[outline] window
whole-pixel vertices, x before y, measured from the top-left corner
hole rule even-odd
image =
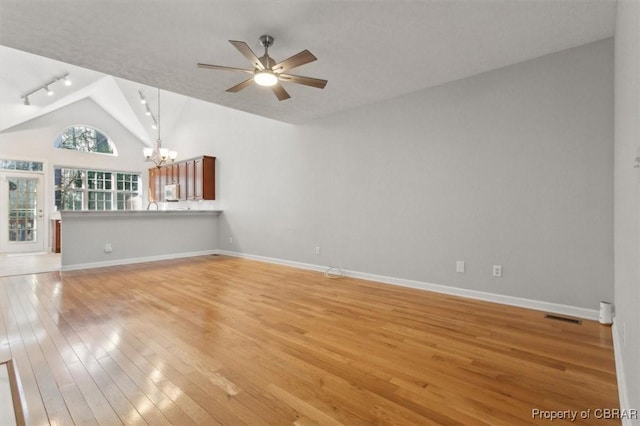
[[[10,160],[6,159],[7,160],[0,160],[0,170],[12,170],[34,172],[43,172],[43,162],[31,161]]]
[[[55,168],[54,172],[55,192],[55,204],[58,210],[82,210],[84,205],[84,178],[82,170]]]
[[[141,175],[133,173],[92,170],[85,170],[66,168],[55,168],[54,172],[55,190],[55,204],[58,210],[132,210],[139,207],[139,189],[141,181]]]
[[[108,137],[98,130],[94,128],[86,126],[73,126],[68,128],[55,139],[55,147],[61,149],[66,149],[84,152],[90,152],[117,155],[116,150],[114,145]]]
[[[138,190],[140,181],[140,176],[136,174],[126,173],[116,173],[116,210],[130,210],[129,206],[133,205],[138,194]]]

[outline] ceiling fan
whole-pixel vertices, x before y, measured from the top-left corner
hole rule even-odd
[[[260,44],[265,48],[265,54],[259,59],[246,43],[241,41],[228,40],[234,47],[251,62],[254,70],[198,63],[197,67],[201,68],[234,71],[251,74],[250,78],[226,90],[228,92],[237,92],[249,86],[254,82],[259,85],[270,87],[281,102],[291,97],[279,82],[290,82],[323,89],[327,85],[327,80],[288,74],[288,71],[318,59],[306,49],[278,63],[268,55],[268,48],[273,45],[274,38],[269,35],[262,35],[259,39]]]

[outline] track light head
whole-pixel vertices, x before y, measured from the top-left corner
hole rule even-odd
[[[30,102],[28,96],[25,96],[23,99],[23,104],[26,106],[30,106]]]
[[[48,87],[49,86],[44,86],[43,88],[48,96],[52,96],[54,93],[55,92]]]
[[[72,85],[72,81],[67,77],[69,76],[65,76],[63,79],[65,87],[66,86],[70,86]]]

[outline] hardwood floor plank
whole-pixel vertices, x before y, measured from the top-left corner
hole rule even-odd
[[[48,424],[49,422],[43,399],[36,378],[36,373],[31,363],[28,353],[28,348],[29,339],[25,340],[22,332],[29,323],[29,319],[25,315],[21,308],[21,304],[13,294],[8,294],[9,306],[4,314],[6,319],[7,335],[13,360],[24,392],[23,397],[24,397],[24,415],[26,424]],[[9,293],[12,289],[7,289]]]
[[[547,320],[541,312],[353,279],[329,280],[319,273],[223,256],[206,256],[100,269],[0,278],[0,355],[16,359],[24,388],[28,424],[100,424],[305,425],[430,424],[492,425],[545,424],[546,420],[532,418],[532,410],[576,410],[619,407],[610,328],[588,320],[579,325]],[[598,420],[598,424],[621,424],[617,419]],[[557,424],[589,424],[579,419],[576,423],[553,422]]]

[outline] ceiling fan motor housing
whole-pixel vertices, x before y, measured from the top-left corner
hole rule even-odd
[[[274,39],[272,36],[268,35],[265,34],[265,35],[260,36],[259,41],[261,46],[268,48],[269,47],[273,45]]]
[[[266,54],[265,55],[259,58],[260,62],[265,66],[265,68],[270,70],[276,63],[271,57]]]

